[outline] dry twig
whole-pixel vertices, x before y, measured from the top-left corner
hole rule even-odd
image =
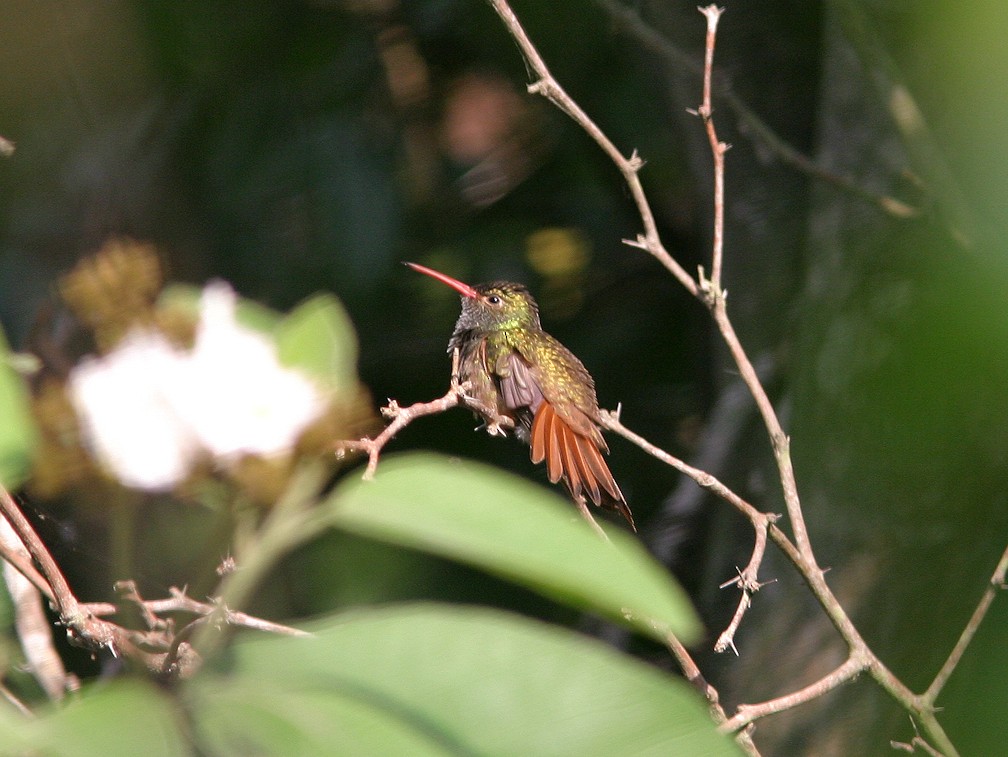
[[[125,601],[137,607],[148,628],[144,631],[130,629],[101,617],[119,612],[121,608],[110,603],[80,603],[73,593],[59,567],[8,491],[0,486],[0,515],[11,527],[30,557],[30,562],[7,544],[0,543],[0,557],[22,574],[49,600],[67,631],[70,641],[93,651],[108,650],[114,657],[124,656],[140,663],[149,671],[174,678],[186,678],[200,666],[200,656],[186,640],[184,630],[176,633],[172,622],[161,619],[158,613],[183,612],[198,616],[195,622],[241,626],[290,635],[304,635],[302,631],[231,611],[219,605],[198,602],[185,596],[184,592],[173,589],[171,599],[148,601],[140,599],[133,582],[122,582],[119,586]]]

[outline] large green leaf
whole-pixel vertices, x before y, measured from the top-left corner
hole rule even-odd
[[[142,755],[146,757],[174,757],[191,753],[176,718],[174,702],[151,686],[125,680],[106,685],[101,684],[88,687],[80,698],[63,705],[53,705],[53,709],[31,720],[25,719],[10,710],[0,711],[0,754],[40,754],[63,757],[94,757],[98,755]]]
[[[29,409],[29,395],[23,378],[12,366],[12,357],[4,336],[0,332],[0,484],[9,489],[17,488],[24,482],[30,470],[32,457],[37,441],[37,432]]]
[[[423,756],[444,754],[428,734],[414,727],[392,708],[382,706],[355,692],[345,690],[340,680],[334,679],[327,684],[288,676],[280,672],[250,671],[245,674],[201,681],[194,685],[196,734],[201,753],[225,756],[249,754],[291,755],[358,754]],[[279,648],[267,652],[283,656],[285,652]],[[316,660],[312,667],[319,668],[321,663]]]
[[[575,605],[630,624],[661,641],[670,629],[686,643],[698,637],[700,625],[686,596],[660,564],[653,560],[637,539],[617,527],[608,530],[611,542],[604,541],[577,515],[572,505],[548,490],[492,468],[474,463],[452,461],[430,454],[412,454],[383,460],[374,481],[362,481],[354,475],[335,490],[325,505],[331,509],[334,524],[341,529],[463,561]]]
[[[738,754],[730,740],[717,733],[700,699],[686,684],[579,634],[499,611],[428,604],[414,604],[354,611],[315,625],[313,638],[247,637],[234,646],[226,674],[205,673],[188,684],[184,693],[193,716],[198,747],[211,754],[498,755],[688,755],[695,757]]]
[[[301,369],[321,382],[336,393],[357,385],[357,345],[355,332],[352,323],[339,301],[330,294],[320,294],[307,299],[281,320],[274,333],[281,362],[289,366]]]

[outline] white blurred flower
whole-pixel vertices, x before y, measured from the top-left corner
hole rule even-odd
[[[171,395],[178,413],[193,430],[202,445],[216,458],[231,461],[243,455],[273,456],[289,452],[304,429],[325,410],[325,398],[305,375],[280,365],[274,343],[262,334],[238,323],[235,318],[236,295],[224,282],[213,282],[205,288],[201,303],[201,317],[193,351],[186,356],[176,379],[179,387]]]
[[[97,459],[124,484],[131,487],[154,490],[170,488],[184,478],[198,453],[198,445],[191,431],[177,414],[166,396],[163,377],[171,372],[180,359],[178,353],[162,335],[153,332],[137,331],[124,338],[117,349],[100,359],[85,359],[70,373],[69,390],[85,435]]]
[[[307,377],[279,363],[274,343],[262,334],[238,323],[235,318],[236,296],[226,284],[217,281],[204,288],[195,344],[191,351],[178,350],[156,331],[137,331],[126,337],[116,349],[101,359],[87,359],[71,372],[69,389],[88,441],[98,459],[125,485],[150,490],[167,489],[183,481],[201,453],[209,453],[217,462],[232,463],[244,455],[271,457],[290,453],[302,431],[326,409],[325,397]]]

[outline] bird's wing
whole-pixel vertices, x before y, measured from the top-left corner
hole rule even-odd
[[[543,333],[539,342],[520,346],[521,356],[528,367],[532,382],[540,386],[543,398],[553,406],[557,414],[572,430],[593,440],[601,448],[606,449],[604,440],[596,425],[598,421],[598,408],[593,379],[579,359],[550,335]],[[550,381],[545,377],[554,377]]]
[[[526,407],[532,415],[537,411],[544,397],[543,389],[539,380],[534,374],[530,365],[517,351],[508,351],[501,358],[495,367],[495,372],[498,377],[502,396],[505,404],[510,410],[516,411]]]
[[[543,335],[546,341],[538,350],[524,354],[518,346],[504,352],[494,368],[505,405],[519,414],[526,408],[532,416],[529,428],[530,455],[533,463],[545,462],[549,479],[555,484],[562,476],[575,499],[584,494],[596,504],[618,511],[635,528],[632,515],[620,490],[602,455],[608,449],[597,425],[598,407],[591,376],[577,358],[547,335]],[[550,381],[544,380],[545,374],[555,378]]]

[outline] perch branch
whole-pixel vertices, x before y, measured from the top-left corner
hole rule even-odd
[[[419,402],[402,408],[396,400],[390,399],[387,405],[381,409],[382,415],[392,420],[383,431],[373,438],[364,438],[357,440],[340,441],[336,443],[336,453],[339,458],[348,451],[365,452],[368,456],[368,463],[363,476],[365,480],[372,480],[375,474],[381,453],[386,445],[404,428],[417,418],[443,412],[462,403],[462,388],[454,385],[440,398],[427,402]]]
[[[381,411],[383,416],[391,420],[388,426],[376,437],[336,442],[335,449],[338,457],[349,451],[365,452],[369,459],[363,476],[365,480],[373,480],[382,450],[399,432],[417,418],[441,413],[456,406],[465,406],[484,417],[492,417],[496,420],[486,426],[489,435],[503,435],[506,429],[514,428],[512,419],[497,415],[494,410],[482,404],[475,398],[467,394],[468,384],[459,378],[460,353],[457,347],[452,354],[452,367],[450,388],[441,398],[426,402],[419,402],[402,408],[395,399],[391,399]]]

